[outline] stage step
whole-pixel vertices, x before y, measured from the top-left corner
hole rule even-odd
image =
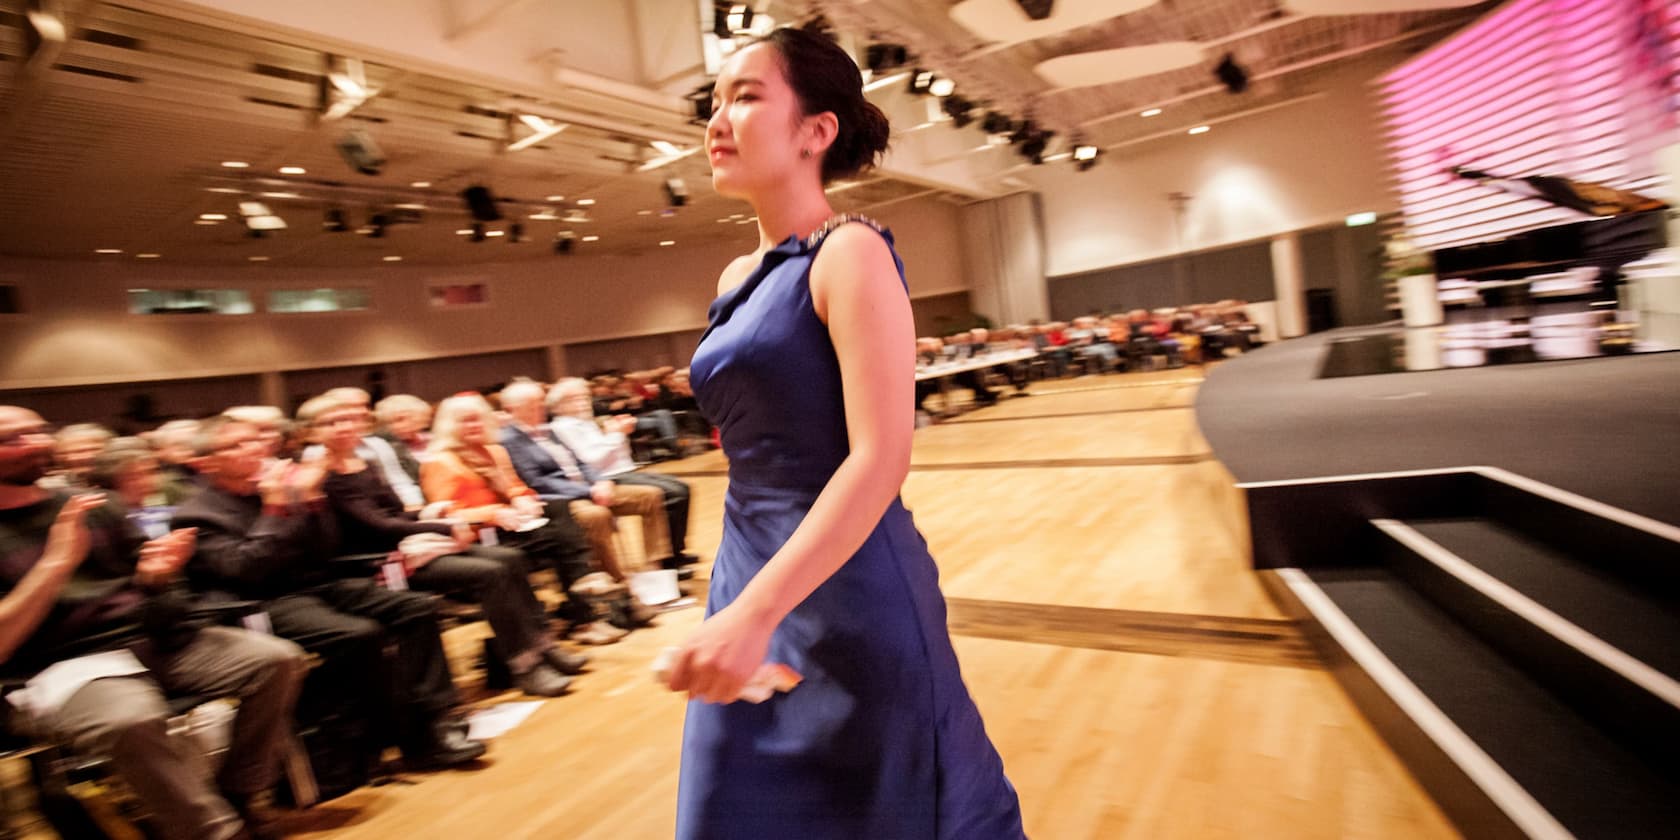
[[[1673,602],[1617,577],[1603,567],[1483,518],[1414,521],[1374,520],[1372,524],[1387,538],[1381,557],[1400,578],[1602,728],[1614,733],[1666,774],[1680,775],[1680,646],[1680,617]]]
[[[1386,706],[1399,710],[1402,719],[1362,705],[1468,836],[1504,836],[1608,838],[1672,837],[1680,823],[1680,785],[1629,747],[1624,739],[1598,726],[1491,643],[1427,598],[1396,570],[1375,567],[1288,569],[1281,575],[1340,652],[1386,695]],[[1424,748],[1446,755],[1454,772],[1433,777],[1415,742],[1419,732],[1429,741]],[[1474,794],[1462,789],[1468,779],[1508,822],[1475,817]]]

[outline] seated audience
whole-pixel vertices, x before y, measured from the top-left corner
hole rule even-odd
[[[227,408],[222,414],[254,427],[258,432],[263,458],[294,458],[304,448],[294,435],[293,426],[282,410],[276,407],[264,405],[247,405]],[[194,439],[196,449],[199,439],[196,435]]]
[[[312,673],[302,703],[308,720],[333,719],[345,729],[329,736],[356,747],[351,751],[372,761],[387,740],[395,741],[411,769],[461,765],[484,754],[484,744],[467,739],[463,726],[449,716],[458,699],[441,641],[433,603],[427,595],[383,589],[364,574],[341,578],[330,561],[342,552],[336,518],[321,490],[329,470],[320,462],[264,461],[270,440],[254,425],[224,416],[204,422],[196,446],[210,485],[176,511],[175,526],[196,528],[199,542],[188,570],[196,588],[262,602],[275,633],[321,655],[323,664]],[[368,724],[389,724],[394,731],[373,732]],[[385,656],[386,645],[395,645],[395,656]]]
[[[38,415],[19,407],[0,406],[0,671],[11,676],[28,675],[54,663],[98,653],[121,652],[130,656],[99,659],[98,671],[82,673],[60,704],[25,690],[32,722],[42,733],[86,754],[108,756],[114,769],[150,810],[152,827],[164,838],[276,837],[269,815],[255,800],[276,782],[279,758],[305,668],[304,653],[291,642],[240,629],[204,626],[192,619],[191,602],[180,586],[180,571],[194,551],[194,532],[182,529],[148,542],[129,529],[119,511],[92,495],[65,497],[35,486],[47,468],[52,441]],[[213,779],[203,774],[197,743],[168,734],[168,696],[236,697],[238,704],[226,757]]]
[[[163,491],[183,498],[197,491],[202,485],[201,479],[194,465],[194,440],[200,427],[197,420],[183,419],[168,421],[151,432],[140,436],[150,443],[159,461],[159,485],[168,489]]]
[[[360,408],[364,423],[357,451],[362,459],[377,468],[387,484],[408,510],[418,511],[425,507],[426,499],[415,478],[411,477],[394,445],[385,438],[374,434],[371,396],[366,390],[355,387],[337,387],[326,392],[322,396]],[[314,447],[319,445],[310,429],[299,429],[310,448],[309,455],[320,454]]]
[[[514,684],[528,695],[558,696],[566,691],[570,681],[564,674],[576,674],[588,660],[556,649],[547,631],[545,613],[528,584],[523,552],[509,547],[475,545],[477,534],[466,522],[421,521],[404,506],[380,474],[360,455],[366,409],[328,394],[305,402],[299,409],[297,422],[311,430],[314,443],[324,446],[328,473],[322,488],[339,519],[343,553],[384,555],[396,550],[402,555],[407,584],[416,591],[464,593],[480,604],[495,635],[490,644],[512,675]],[[437,537],[428,545],[407,539],[424,533]]]
[[[653,472],[635,470],[627,435],[633,428],[634,420],[621,415],[601,419],[599,426],[593,414],[588,382],[579,378],[561,379],[548,393],[547,402],[554,416],[549,429],[567,451],[575,455],[580,465],[621,487],[628,485],[653,487],[662,493],[666,528],[671,554],[659,562],[667,569],[676,569],[697,562],[698,558],[686,552],[690,489],[687,483],[673,477]]]
[[[414,483],[419,483],[420,462],[426,455],[430,442],[430,430],[433,414],[431,405],[418,397],[407,394],[397,394],[379,401],[373,409],[377,423],[375,435],[389,443],[402,469]]]
[[[614,542],[617,515],[640,516],[644,549],[650,557],[669,546],[662,494],[656,487],[641,485],[620,486],[598,474],[558,439],[551,427],[544,404],[545,393],[541,384],[522,380],[506,387],[501,394],[503,408],[513,420],[501,433],[501,443],[522,482],[545,500],[563,501],[585,533],[602,568],[617,580],[624,580],[627,574]]]
[[[83,423],[66,426],[57,433],[53,448],[53,466],[44,480],[49,488],[66,489],[86,489],[92,486],[88,483],[87,474],[95,457],[115,435],[104,426],[92,423]]]
[[[430,456],[421,466],[422,486],[430,503],[449,503],[448,516],[479,526],[491,527],[498,543],[521,549],[531,561],[552,567],[568,597],[562,613],[573,625],[573,639],[586,645],[614,642],[624,634],[608,622],[596,621],[591,601],[598,604],[624,595],[628,588],[612,576],[593,574],[591,545],[563,501],[544,502],[533,489],[523,483],[502,446],[494,442],[498,434],[493,411],[483,396],[463,393],[446,399],[437,408]]]

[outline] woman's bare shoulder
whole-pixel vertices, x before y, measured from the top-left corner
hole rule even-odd
[[[734,259],[724,270],[719,278],[716,289],[717,295],[721,296],[744,281],[757,265],[760,258],[758,254],[746,254]]]

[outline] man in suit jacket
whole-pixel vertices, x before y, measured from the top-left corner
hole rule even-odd
[[[324,657],[305,685],[299,716],[311,721],[349,704],[344,739],[360,741],[374,757],[380,744],[349,721],[395,724],[393,735],[412,769],[460,765],[482,756],[486,746],[468,739],[449,714],[459,701],[441,641],[434,606],[427,595],[383,589],[366,577],[338,578],[328,560],[342,553],[337,518],[320,490],[327,474],[323,465],[279,463],[264,467],[258,428],[225,416],[204,422],[196,445],[211,484],[176,511],[175,526],[197,528],[197,550],[186,568],[195,587],[262,601],[275,634]],[[385,657],[386,643],[394,644],[396,656]]]
[[[501,392],[502,408],[514,419],[503,431],[501,441],[521,479],[544,499],[566,500],[573,517],[583,529],[604,569],[618,579],[624,577],[624,568],[613,541],[616,514],[640,516],[646,558],[661,557],[670,553],[663,493],[656,487],[637,485],[619,485],[597,474],[552,433],[544,404],[545,388],[534,381],[514,382]]]

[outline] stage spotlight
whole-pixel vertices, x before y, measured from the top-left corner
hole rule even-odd
[[[524,227],[522,223],[518,222],[512,222],[507,229],[507,238],[509,243],[519,243],[524,241]]]
[[[485,225],[481,222],[474,222],[471,227],[471,232],[469,237],[469,241],[477,243],[485,241],[487,235]]]
[[[955,127],[960,128],[968,127],[974,120],[972,113],[975,104],[962,96],[952,95],[942,100],[941,107],[945,114],[951,117]]]
[[[907,48],[901,45],[885,43],[876,43],[868,46],[865,50],[865,66],[872,72],[877,73],[899,67],[907,63],[909,59]]]
[[[343,133],[335,144],[340,155],[351,168],[364,175],[375,176],[380,175],[387,159],[376,141],[365,131],[354,129]]]
[[[1078,171],[1087,171],[1095,165],[1101,153],[1100,148],[1094,145],[1081,143],[1075,146],[1072,152],[1072,157]]]
[[[912,71],[908,87],[910,93],[918,95],[924,95],[928,93],[934,81],[934,72],[917,68]]]
[[[1052,132],[1042,131],[1034,134],[1022,142],[1019,147],[1020,153],[1036,165],[1043,163],[1043,155],[1049,141],[1053,134]]]
[[[1015,0],[1026,15],[1033,20],[1044,20],[1050,17],[1052,13],[1054,0]]]
[[[1215,69],[1215,75],[1230,93],[1237,94],[1242,93],[1248,85],[1248,72],[1236,63],[1232,54],[1227,53]]]
[[[687,204],[688,198],[688,191],[684,182],[681,178],[670,178],[665,181],[664,186],[671,207],[681,207]]]
[[[370,214],[366,229],[366,233],[370,238],[379,239],[385,236],[386,229],[390,222],[390,218],[381,211]]]
[[[569,231],[564,231],[556,234],[553,245],[554,252],[558,255],[568,254],[573,250],[575,239],[575,235]]]
[[[1014,129],[1014,122],[1007,116],[995,111],[988,111],[984,116],[982,122],[982,130],[988,134],[999,135],[1011,133]]]
[[[1024,119],[1015,125],[1009,137],[1010,141],[1016,143],[1021,143],[1031,139],[1037,132],[1037,128],[1031,119]]]
[[[326,210],[322,225],[324,232],[341,233],[349,230],[346,214],[342,208],[332,207]]]
[[[489,222],[501,220],[502,216],[497,206],[496,199],[489,189],[482,185],[472,185],[462,191],[461,196],[472,217],[478,222]]]
[[[955,84],[954,80],[943,77],[937,77],[929,85],[928,92],[934,96],[939,97],[947,97],[953,95],[955,88]]]
[[[693,117],[691,122],[701,125],[706,125],[710,120],[713,114],[712,98],[715,88],[715,81],[699,87],[685,96],[693,106]]]

